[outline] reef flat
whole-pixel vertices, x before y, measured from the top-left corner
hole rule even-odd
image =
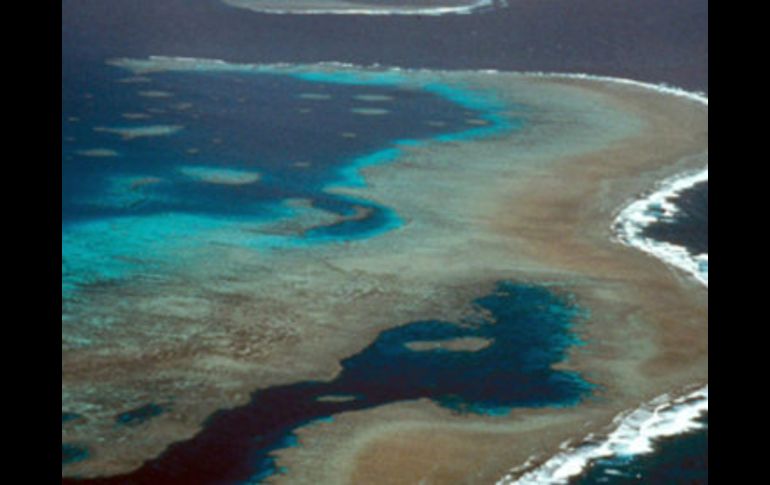
[[[404,224],[373,237],[311,246],[290,245],[256,249],[236,245],[205,245],[180,252],[173,271],[83,289],[67,317],[70,334],[63,352],[63,407],[88,418],[63,427],[63,442],[86,443],[90,458],[67,465],[66,475],[86,477],[129,472],[171,444],[194,436],[212,412],[245,403],[252,391],[305,380],[331,380],[341,370],[340,361],[363,350],[386,329],[418,320],[460,320],[475,312],[472,301],[493,291],[498,280],[512,280],[567,289],[591,315],[576,328],[583,341],[558,368],[573,370],[600,387],[595,397],[568,408],[516,408],[506,416],[459,415],[426,399],[336,415],[333,422],[315,423],[298,431],[300,446],[277,451],[278,465],[287,471],[270,479],[298,483],[490,482],[533,456],[551,456],[563,441],[605,428],[616,414],[663,392],[676,392],[707,381],[707,291],[689,278],[640,252],[612,241],[611,223],[622,205],[663,178],[707,164],[707,108],[695,101],[634,84],[533,74],[368,70],[336,65],[294,66],[253,66],[187,59],[153,58],[143,61],[120,60],[116,63],[140,76],[167,70],[251,70],[362,84],[392,83],[417,89],[452,89],[496,99],[496,121],[517,120],[524,108],[530,121],[522,130],[490,130],[485,136],[457,137],[404,147],[389,162],[358,166],[365,184],[333,187],[329,192],[377,203],[394,211]],[[114,427],[118,413],[170,402],[140,426]]]

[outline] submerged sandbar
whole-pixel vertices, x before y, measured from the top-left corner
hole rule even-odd
[[[99,158],[114,157],[118,156],[118,152],[112,149],[104,148],[95,148],[91,149],[79,150],[75,152],[80,156]]]
[[[180,167],[179,171],[186,176],[198,181],[212,184],[223,185],[244,185],[254,183],[260,180],[261,176],[259,172],[253,171],[229,169],[218,167],[192,166]]]
[[[145,126],[116,126],[110,127],[98,126],[93,128],[94,131],[99,132],[109,133],[121,136],[125,140],[130,140],[138,138],[164,136],[168,136],[174,134],[184,128],[179,125],[147,125]]]
[[[415,341],[405,344],[408,349],[415,351],[433,351],[437,350],[475,352],[486,348],[493,343],[491,340],[477,337],[466,337],[447,340],[427,341]]]

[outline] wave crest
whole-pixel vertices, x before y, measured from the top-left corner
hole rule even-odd
[[[630,204],[620,212],[614,224],[619,241],[655,256],[667,263],[683,270],[690,274],[708,288],[708,254],[692,255],[686,248],[646,237],[642,235],[645,228],[652,224],[661,220],[671,220],[679,210],[677,206],[669,201],[670,198],[699,183],[708,181],[708,167],[700,171],[683,173],[660,182],[657,190],[649,195]]]
[[[514,469],[499,481],[496,485],[524,485],[565,484],[572,478],[583,472],[589,464],[601,458],[631,456],[650,453],[654,450],[654,440],[699,429],[704,427],[698,420],[708,409],[708,385],[674,399],[668,394],[662,395],[630,412],[621,413],[613,421],[615,429],[602,439],[590,434],[578,445],[568,448],[554,456],[544,463],[515,479],[514,475],[526,470],[532,459],[523,465]]]
[[[316,2],[317,6],[287,5],[283,7],[276,7],[269,2],[250,0],[221,0],[229,6],[249,10],[260,13],[284,15],[409,15],[437,16],[448,14],[468,14],[507,6],[507,0],[477,0],[467,5],[427,6],[423,7],[413,6],[393,6],[389,7],[373,4],[369,5],[352,3],[343,1],[332,2],[325,6]]]
[[[631,411],[622,412],[613,421],[614,430],[602,437],[591,434],[576,446],[562,445],[562,451],[539,465],[535,465],[535,457],[531,457],[523,464],[512,469],[495,485],[567,484],[570,479],[583,473],[591,463],[603,458],[632,456],[654,452],[654,440],[684,433],[705,427],[698,420],[708,409],[708,384],[675,399],[668,394],[661,395]],[[708,180],[708,166],[701,170],[682,173],[664,180],[650,194],[627,205],[619,213],[613,224],[618,241],[646,252],[690,274],[708,288],[708,254],[692,255],[686,248],[642,236],[644,228],[655,222],[672,218],[680,209],[668,199],[695,185]],[[708,99],[704,94],[691,92],[665,85],[657,85],[626,79],[580,74],[529,73],[549,77],[602,80],[615,83],[632,85],[683,98],[708,106]]]

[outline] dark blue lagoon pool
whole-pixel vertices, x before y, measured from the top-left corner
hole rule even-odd
[[[248,72],[166,72],[135,76],[128,71],[101,63],[63,64],[62,155],[62,290],[65,298],[80,286],[121,279],[150,259],[173,265],[173,254],[180,244],[224,243],[259,248],[363,239],[397,228],[403,223],[394,211],[375,202],[333,192],[334,187],[365,187],[360,168],[390,162],[407,147],[430,141],[443,142],[476,137],[520,127],[524,120],[501,119],[493,102],[438,83],[422,89],[400,86],[397,79],[361,83],[310,71],[296,76]],[[254,227],[277,221],[299,221],[294,228],[279,233]]]
[[[563,361],[568,348],[580,343],[569,328],[584,315],[568,295],[557,294],[544,287],[500,282],[494,292],[475,301],[477,314],[458,322],[434,321],[414,322],[385,331],[366,349],[342,361],[342,371],[332,382],[311,381],[257,390],[246,406],[213,414],[206,422],[202,431],[191,440],[172,445],[159,457],[146,463],[134,473],[98,480],[65,479],[62,483],[201,483],[255,483],[279,471],[270,452],[297,444],[293,430],[317,420],[327,420],[342,412],[371,408],[384,404],[427,398],[461,416],[469,413],[492,416],[505,415],[514,407],[566,406],[576,404],[590,393],[593,386],[574,372],[553,369],[553,364]],[[63,444],[63,461],[66,450],[75,449],[73,444]]]

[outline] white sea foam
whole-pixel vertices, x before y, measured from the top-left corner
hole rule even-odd
[[[341,4],[337,6],[304,9],[300,8],[278,8],[266,6],[261,6],[257,3],[240,0],[223,0],[224,3],[230,6],[262,13],[282,15],[408,15],[438,16],[449,14],[470,14],[478,11],[506,7],[508,4],[507,0],[479,0],[470,5],[459,6],[429,7],[418,8],[393,6],[392,8],[382,7],[372,8],[372,6],[349,4]]]
[[[630,412],[621,413],[613,421],[614,429],[604,437],[588,436],[576,446],[561,447],[562,451],[538,466],[533,467],[534,457],[530,457],[524,464],[510,470],[508,474],[498,481],[496,485],[565,484],[571,479],[583,473],[591,463],[603,458],[626,457],[654,452],[655,440],[702,428],[698,418],[708,411],[708,384],[677,399],[664,394]],[[620,242],[639,249],[689,273],[708,288],[708,254],[692,255],[685,248],[641,236],[644,228],[657,221],[671,219],[679,210],[669,199],[696,184],[708,180],[708,167],[701,170],[682,173],[660,182],[655,190],[644,198],[634,201],[621,210],[614,224]],[[665,85],[658,85],[617,78],[577,74],[529,73],[548,77],[602,80],[609,82],[636,86],[687,99],[708,106],[708,99],[704,94],[691,92]]]
[[[658,221],[672,220],[679,210],[677,206],[668,200],[700,182],[708,182],[708,167],[705,168],[678,174],[658,183],[656,188],[643,198],[634,201],[621,210],[614,222],[617,238],[621,243],[634,247],[650,254],[677,268],[690,274],[704,285],[708,287],[708,253],[692,254],[684,247],[642,236],[645,228]],[[693,92],[663,84],[654,84],[620,78],[582,74],[568,74],[533,72],[526,74],[551,78],[587,79],[634,86],[682,98],[708,106],[708,99],[705,94]]]
[[[705,93],[688,91],[677,87],[668,85],[664,83],[657,84],[622,78],[607,76],[603,76],[580,73],[560,73],[538,72],[525,72],[530,76],[539,76],[551,78],[584,79],[598,81],[604,81],[616,84],[621,84],[639,87],[656,91],[665,94],[688,99],[704,105],[708,107],[708,99]]]
[[[708,286],[708,253],[692,255],[686,248],[643,236],[644,229],[655,222],[660,221],[672,220],[678,211],[677,207],[670,199],[685,190],[697,184],[708,180],[708,167],[700,171],[683,173],[660,182],[656,191],[645,197],[635,201],[624,208],[619,214],[615,222],[615,227],[619,241],[653,255],[671,265],[681,269],[692,275],[706,286]]]
[[[708,411],[708,385],[675,399],[667,394],[662,395],[630,412],[620,413],[613,422],[614,429],[602,439],[590,434],[577,446],[568,447],[542,464],[517,477],[517,475],[528,468],[533,460],[528,460],[525,464],[514,469],[507,475],[497,482],[497,485],[565,484],[572,478],[583,472],[589,464],[599,459],[615,457],[624,457],[650,453],[654,450],[655,440],[702,428],[698,418]]]

